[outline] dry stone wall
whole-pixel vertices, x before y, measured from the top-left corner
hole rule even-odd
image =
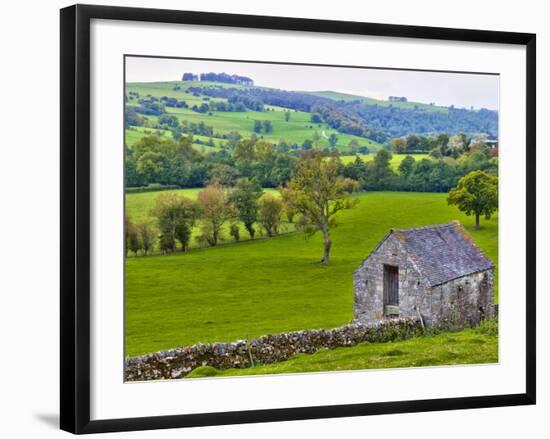
[[[242,340],[230,343],[196,344],[192,346],[179,348],[126,359],[125,370],[125,380],[135,381],[182,378],[198,366],[210,366],[218,369],[245,368],[259,364],[268,364],[286,360],[299,353],[313,353],[321,349],[328,349],[349,346],[364,342],[382,342],[408,338],[422,333],[422,326],[419,320],[412,318],[402,318],[400,319],[386,320],[369,324],[354,322],[338,328],[327,330],[305,330],[273,335],[266,335],[250,341]]]

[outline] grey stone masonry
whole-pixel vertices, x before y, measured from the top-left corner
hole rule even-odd
[[[367,324],[355,322],[334,329],[315,329],[268,335],[249,341],[243,340],[227,343],[198,344],[125,359],[125,380],[130,381],[182,378],[194,369],[201,366],[210,366],[218,369],[245,368],[260,364],[268,364],[286,360],[297,354],[312,354],[321,349],[331,349],[350,346],[366,342],[383,342],[406,339],[423,333],[423,328],[418,319],[393,319]]]
[[[409,229],[392,229],[376,248],[361,264],[354,273],[354,318],[358,321],[366,323],[390,317],[411,318],[421,318],[426,325],[477,324],[484,319],[494,317],[494,271],[492,262],[481,252],[465,229],[457,221],[447,224]],[[395,283],[397,287],[398,304],[388,302],[388,284],[385,266],[392,267],[397,276]]]

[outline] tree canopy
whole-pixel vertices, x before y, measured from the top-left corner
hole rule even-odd
[[[458,209],[469,215],[475,214],[475,228],[479,228],[479,219],[482,214],[489,220],[492,215],[498,208],[498,177],[486,173],[480,170],[471,172],[460,179],[456,187],[450,190],[447,201],[449,205],[456,205]]]
[[[339,174],[339,160],[335,158],[325,159],[318,152],[305,157],[298,165],[295,174],[286,187],[281,189],[283,200],[287,206],[300,214],[302,228],[308,235],[319,231],[323,234],[324,248],[322,263],[328,265],[331,249],[330,228],[336,226],[335,215],[338,211],[354,207],[358,201],[349,196],[356,187],[358,183],[346,178],[342,178]]]
[[[231,202],[234,204],[238,211],[239,218],[243,223],[251,238],[254,239],[255,232],[254,223],[258,220],[259,199],[263,193],[261,186],[256,181],[252,181],[245,178],[238,181],[235,189],[231,192],[230,197]]]

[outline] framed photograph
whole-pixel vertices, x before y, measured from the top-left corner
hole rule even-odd
[[[87,433],[535,404],[535,34],[194,12],[76,5],[61,10],[61,428],[74,433]]]

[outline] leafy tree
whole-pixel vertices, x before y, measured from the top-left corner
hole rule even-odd
[[[307,150],[313,149],[312,148],[313,144],[312,140],[308,139],[305,139],[302,144],[302,149]]]
[[[221,163],[215,166],[211,169],[209,173],[211,181],[215,181],[219,183],[223,186],[232,186],[235,182],[239,175],[239,171],[234,167],[230,165]]]
[[[206,241],[209,245],[213,246],[217,245],[220,239],[220,232],[224,223],[236,217],[236,210],[230,200],[227,192],[222,186],[217,183],[212,183],[198,193],[198,202],[201,210],[203,222],[201,226],[201,231],[202,239]]]
[[[192,224],[188,222],[182,221],[176,227],[175,232],[175,236],[176,240],[180,243],[181,248],[184,252],[188,250],[190,240],[192,231]]]
[[[125,187],[135,186],[139,185],[140,181],[138,177],[136,166],[136,162],[134,157],[133,150],[125,145],[124,152],[125,150],[125,160],[124,164],[125,166],[125,171],[124,175],[125,179]]]
[[[286,215],[287,219],[288,222],[292,224],[294,222],[294,218],[297,213],[297,211],[291,207],[287,205],[288,206],[284,206],[284,211]]]
[[[364,180],[366,176],[367,168],[364,163],[362,159],[358,156],[356,156],[354,161],[346,164],[342,172],[343,176],[358,181]]]
[[[392,150],[394,153],[398,154],[402,154],[406,152],[407,150],[407,143],[405,139],[401,138],[395,138],[391,140]]]
[[[483,154],[487,159],[491,159],[492,157],[491,149],[486,143],[480,142],[476,142],[478,143],[474,143],[469,146],[469,150],[471,153],[475,152],[479,152]]]
[[[421,149],[420,147],[421,141],[419,136],[415,135],[408,135],[406,139],[406,150],[409,151],[417,151]]]
[[[234,154],[234,158],[239,161],[253,161],[255,158],[255,142],[250,139],[245,139],[238,142],[235,147]]]
[[[137,256],[138,251],[142,248],[141,240],[140,239],[138,229],[135,225],[132,224],[131,228],[127,231],[128,237],[128,249],[134,253]]]
[[[409,177],[413,170],[414,165],[415,161],[413,157],[409,155],[407,155],[401,162],[398,169],[399,169],[400,174],[406,179]]]
[[[253,131],[256,133],[260,133],[262,130],[262,122],[258,120],[255,120],[254,123],[253,127]]]
[[[184,73],[182,77],[182,81],[196,81],[198,80],[198,76],[192,73],[187,72],[185,73]]]
[[[264,194],[259,200],[259,220],[266,232],[270,237],[278,233],[278,229],[281,219],[281,215],[283,208],[283,204],[280,199],[268,194]]]
[[[338,211],[354,207],[358,201],[349,197],[350,193],[357,187],[357,183],[352,180],[344,179],[339,176],[339,161],[336,157],[325,161],[321,154],[314,154],[305,158],[299,163],[294,176],[287,185],[281,191],[284,203],[302,215],[303,229],[309,236],[320,230],[323,235],[324,243],[323,264],[328,264],[332,242],[330,236],[330,229],[336,225],[335,215]]]
[[[162,125],[164,125],[170,128],[177,128],[179,125],[179,120],[175,115],[169,114],[162,114],[158,119],[158,123]]]
[[[145,136],[133,145],[132,150],[133,156],[136,162],[136,174],[139,184],[148,184],[152,183],[167,184],[175,184],[179,186],[185,186],[189,184],[189,177],[190,169],[194,163],[199,162],[201,158],[200,154],[192,148],[192,140],[188,137],[182,137],[176,142],[170,139],[161,138],[157,136]]]
[[[233,130],[226,134],[226,136],[228,141],[228,146],[232,148],[235,148],[237,144],[241,139],[241,134],[237,131]]]
[[[133,234],[135,234],[135,230],[136,226],[135,225],[131,220],[129,216],[125,216],[124,220],[125,242],[124,241],[125,247],[125,254],[127,255],[131,248],[130,243],[132,233]]]
[[[235,241],[239,241],[240,239],[240,232],[238,224],[234,223],[232,223],[230,227],[230,232],[229,230],[230,235],[234,238]]]
[[[464,133],[460,133],[450,137],[448,144],[448,151],[449,155],[451,155],[456,158],[467,150],[467,144],[468,146],[467,137]]]
[[[320,114],[316,113],[315,113],[311,115],[311,119],[310,119],[312,123],[314,123],[318,124],[322,122],[322,118]]]
[[[471,172],[460,179],[456,187],[450,191],[447,200],[449,205],[456,205],[460,210],[468,215],[475,214],[475,228],[479,230],[479,219],[482,214],[489,220],[492,215],[498,208],[498,177],[490,175],[483,171],[478,171]]]
[[[274,154],[273,146],[271,143],[264,140],[260,140],[255,143],[254,148],[254,158],[258,161],[270,161]]]
[[[236,188],[230,193],[230,200],[237,209],[239,218],[243,223],[252,240],[254,239],[255,231],[254,224],[257,220],[258,216],[259,203],[258,200],[263,192],[262,188],[257,182],[246,179],[242,179],[238,181]]]
[[[321,137],[317,131],[315,131],[312,136],[313,146],[314,147],[316,148],[319,147],[320,143]]]
[[[262,124],[263,128],[265,134],[268,134],[272,132],[273,131],[273,127],[271,121],[269,120],[264,120]]]
[[[385,189],[390,189],[394,183],[395,179],[395,174],[391,168],[392,153],[384,149],[380,149],[377,153],[373,161],[367,163],[368,168],[367,171],[367,187],[384,190]]]
[[[176,251],[176,241],[180,241],[183,251],[186,251],[192,227],[198,217],[198,209],[196,203],[186,197],[180,196],[174,193],[163,193],[158,195],[152,213],[157,219],[158,226],[161,233],[161,238],[160,242],[161,250],[172,252]]]
[[[175,251],[175,240],[171,237],[169,235],[161,233],[159,237],[159,249],[165,254],[167,253],[171,253]]]
[[[335,133],[331,133],[328,139],[330,146],[334,148],[336,145],[338,141],[338,137]]]
[[[284,140],[280,140],[277,145],[277,152],[283,154],[288,153],[290,149],[290,147],[286,141]]]
[[[348,144],[348,146],[352,154],[356,154],[359,150],[360,144],[359,146],[359,142],[355,139],[352,139]]]
[[[136,170],[138,177],[142,179],[144,182],[149,183],[156,182],[162,179],[162,175],[165,164],[165,158],[161,152],[145,151],[138,159],[136,163]]]
[[[145,255],[152,249],[155,243],[156,237],[156,231],[150,223],[144,222],[137,225],[141,246]]]
[[[445,149],[447,148],[449,141],[449,135],[446,134],[446,133],[442,133],[437,136],[436,141],[437,144],[440,148]]]

